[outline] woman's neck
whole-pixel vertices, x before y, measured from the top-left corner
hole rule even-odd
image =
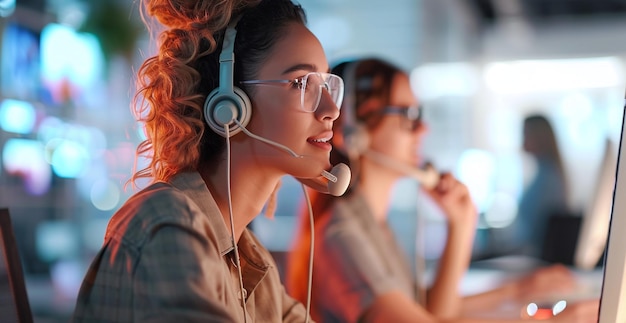
[[[247,225],[262,211],[263,207],[276,187],[279,183],[281,176],[278,174],[271,174],[261,171],[259,166],[246,161],[231,161],[230,180],[230,194],[234,223],[235,241],[238,241]],[[230,222],[229,197],[227,175],[227,166],[225,160],[220,160],[219,164],[201,168],[200,173],[217,204],[229,232],[231,231]]]
[[[393,173],[389,169],[364,159],[361,166],[361,178],[358,187],[358,191],[364,198],[370,207],[377,222],[382,223],[386,222],[391,199],[391,191],[395,183],[398,179],[398,175]]]

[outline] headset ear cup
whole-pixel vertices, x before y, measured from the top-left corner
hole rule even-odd
[[[349,161],[352,176],[351,176],[348,187],[353,187],[359,181],[360,177],[361,157],[369,151],[370,139],[369,134],[365,125],[358,123],[344,128],[343,135],[343,150]]]
[[[232,92],[222,92],[219,87],[214,90],[208,95],[204,105],[204,116],[207,123],[212,130],[223,137],[226,137],[225,125],[229,124],[229,134],[231,137],[242,130],[240,126],[232,121],[236,119],[244,128],[251,119],[251,104],[249,98],[241,88],[234,87]]]
[[[350,160],[355,160],[359,158],[369,149],[370,141],[369,135],[365,125],[358,123],[349,127],[344,134],[345,149],[349,156]]]

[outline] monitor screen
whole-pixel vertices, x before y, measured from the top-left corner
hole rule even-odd
[[[34,101],[38,100],[41,92],[40,47],[40,33],[16,22],[9,22],[4,28],[2,36],[2,43],[0,55],[0,94],[5,97]]]
[[[608,237],[608,242],[604,268],[604,276],[600,302],[599,323],[605,323],[626,322],[626,281],[626,171],[626,152],[624,152],[626,141],[626,130],[623,116],[622,121],[622,131],[618,155],[615,186],[613,197],[613,205],[611,215]]]
[[[579,268],[589,270],[594,268],[600,261],[605,251],[612,206],[616,174],[617,156],[613,147],[613,142],[607,138],[605,145],[602,161],[596,177],[595,193],[589,205],[584,212],[581,227],[575,252],[574,264]]]
[[[10,218],[8,208],[0,209],[0,316],[3,322],[32,322],[32,315],[30,311],[30,306],[25,285],[21,262]]]

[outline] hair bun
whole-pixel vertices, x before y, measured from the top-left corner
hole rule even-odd
[[[144,0],[147,14],[156,18],[159,22],[165,26],[176,29],[191,30],[195,29],[208,28],[212,29],[213,31],[225,28],[233,14],[237,14],[246,8],[253,6],[262,0]]]

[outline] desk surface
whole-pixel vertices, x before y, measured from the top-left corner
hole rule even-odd
[[[473,263],[464,278],[461,284],[461,293],[464,295],[471,295],[494,289],[504,282],[524,274],[528,273],[537,268],[548,265],[548,264],[532,258],[512,256],[507,256]],[[561,300],[569,302],[586,299],[600,298],[603,276],[603,272],[602,268],[597,268],[591,271],[580,270],[575,268],[570,267],[577,280],[577,284],[574,290],[570,293],[562,295],[556,294],[548,296],[543,299],[538,299],[533,302],[539,304],[543,303],[555,304]],[[529,304],[511,303],[505,304],[493,312],[485,313],[478,313],[476,316],[483,318],[519,318],[521,313]]]

